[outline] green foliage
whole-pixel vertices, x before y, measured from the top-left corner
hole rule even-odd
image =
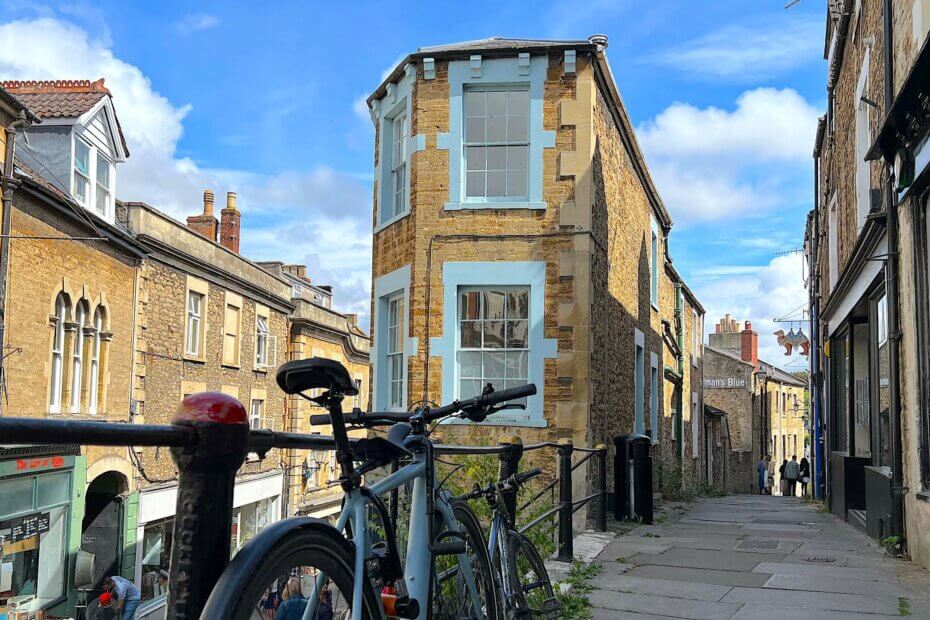
[[[660,459],[653,462],[659,489],[664,499],[672,501],[683,501],[687,502],[694,501],[698,496],[719,497],[729,495],[726,491],[718,488],[701,480],[697,481],[685,480],[680,466],[676,464],[669,466]]]
[[[587,564],[574,562],[564,582],[571,585],[571,590],[565,594],[561,594],[561,590],[557,588],[556,595],[560,605],[560,618],[587,619],[592,618],[587,595],[593,589],[587,582],[600,573],[603,569],[602,565],[597,563]]]
[[[884,547],[889,554],[895,557],[902,557],[904,554],[904,538],[896,535],[883,538],[880,540],[880,544]]]
[[[911,614],[910,603],[909,599],[903,597],[899,597],[898,602],[898,610],[899,616],[910,616]]]

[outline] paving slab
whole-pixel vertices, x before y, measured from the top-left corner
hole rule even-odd
[[[739,604],[699,601],[641,594],[598,590],[593,590],[588,594],[589,602],[592,606],[609,610],[647,614],[695,620],[718,620],[722,618],[731,618],[740,608]]]
[[[592,586],[598,589],[660,596],[675,598],[716,602],[723,598],[732,588],[731,586],[712,585],[704,583],[697,583],[655,578],[638,577],[629,574],[609,575],[603,573],[589,582]]]
[[[763,620],[786,619],[821,620],[882,620],[901,619],[898,614],[893,615],[881,614],[859,613],[845,611],[841,612],[826,610],[799,607],[760,605],[744,605],[731,620]]]
[[[894,570],[885,570],[873,568],[862,568],[836,567],[827,565],[795,564],[780,562],[762,562],[752,569],[755,572],[775,574],[833,577],[840,578],[877,581],[892,583],[898,581]]]
[[[675,547],[663,553],[654,555],[640,554],[627,558],[628,562],[636,564],[646,564],[720,570],[741,571],[748,571],[762,563],[776,563],[772,558],[785,557],[773,554],[727,551],[712,551]]]
[[[800,607],[845,612],[855,612],[875,614],[897,614],[899,601],[898,596],[885,596],[846,594],[837,594],[820,592],[784,591],[753,588],[735,587],[721,601],[725,603],[737,603],[764,606],[794,605]]]
[[[637,566],[627,571],[628,575],[648,578],[667,579],[676,581],[729,586],[762,587],[771,576],[759,573],[688,568],[661,566]]]
[[[870,595],[891,595],[904,596],[908,593],[902,588],[896,588],[896,584],[890,584],[886,582],[817,575],[795,575],[775,574],[764,584],[765,588],[835,593]]]

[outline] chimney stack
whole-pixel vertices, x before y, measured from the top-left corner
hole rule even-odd
[[[236,192],[228,192],[227,195],[226,207],[221,211],[220,234],[220,244],[229,250],[238,254],[240,241],[240,219],[241,215],[236,206]]]
[[[195,232],[208,239],[215,242],[217,237],[218,224],[216,219],[213,214],[214,200],[214,192],[210,189],[205,189],[203,195],[203,210],[202,214],[188,217],[187,222],[188,227]]]
[[[741,357],[744,361],[752,363],[757,371],[759,367],[758,352],[758,334],[752,328],[751,321],[746,321],[744,330],[741,333]]]

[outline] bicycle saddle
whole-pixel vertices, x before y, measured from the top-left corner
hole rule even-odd
[[[294,394],[311,389],[323,388],[336,391],[348,396],[355,396],[358,391],[348,372],[344,366],[338,361],[317,357],[307,359],[290,361],[280,366],[276,374],[276,380],[280,388],[287,394]]]

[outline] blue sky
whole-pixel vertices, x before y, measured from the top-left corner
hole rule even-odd
[[[806,0],[786,11],[783,0],[722,1],[636,0],[569,2],[374,3],[238,2],[72,2],[61,4],[0,0],[0,79],[106,78],[134,155],[120,173],[117,192],[122,199],[143,199],[177,217],[196,212],[203,187],[238,191],[244,215],[243,252],[253,258],[306,262],[315,278],[336,287],[336,304],[342,309],[367,314],[370,273],[370,225],[373,131],[361,102],[398,58],[420,46],[494,36],[537,38],[584,38],[596,32],[609,36],[608,56],[656,181],[676,223],[671,242],[674,261],[708,309],[709,325],[724,312],[752,321],[761,333],[763,353],[776,362],[788,362],[774,347],[772,316],[786,314],[805,302],[800,257],[774,255],[801,244],[805,214],[811,203],[811,153],[815,120],[824,106],[823,3]]]

